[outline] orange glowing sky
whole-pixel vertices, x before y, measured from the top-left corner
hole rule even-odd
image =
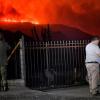
[[[0,17],[1,21],[3,19],[23,20],[39,22],[41,24],[64,24],[66,25],[75,27],[81,29],[83,31],[87,32],[91,34],[100,34],[100,0],[0,0]]]

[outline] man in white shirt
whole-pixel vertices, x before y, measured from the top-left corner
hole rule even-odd
[[[89,83],[90,92],[92,95],[96,95],[99,94],[98,89],[99,74],[99,64],[98,60],[100,56],[100,49],[98,45],[100,40],[100,38],[96,36],[95,36],[88,45],[87,44],[85,49],[86,51],[86,60],[85,60],[87,72],[88,73]]]

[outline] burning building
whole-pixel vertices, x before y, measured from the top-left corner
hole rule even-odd
[[[56,77],[55,83],[50,83],[55,84],[59,83],[61,85],[63,84],[58,81],[63,78],[62,82],[67,84],[73,84],[73,81],[77,79],[75,78],[78,76],[78,79],[80,75],[75,74],[80,71],[85,71],[85,69],[80,69],[81,63],[80,65],[79,60],[81,56],[81,62],[84,66],[83,62],[84,58],[83,54],[84,52],[84,47],[88,42],[84,41],[84,39],[88,39],[93,35],[99,35],[100,29],[99,30],[100,12],[100,5],[99,7],[100,1],[94,0],[86,0],[88,1],[82,0],[58,0],[60,1],[54,0],[22,0],[0,0],[0,31],[4,32],[4,34],[7,40],[12,46],[14,49],[14,47],[22,36],[23,35],[24,35],[27,42],[25,45],[25,51],[26,59],[18,55],[23,53],[22,52],[22,51],[17,50],[15,55],[9,63],[10,66],[16,66],[15,70],[11,67],[12,70],[8,70],[8,73],[12,74],[9,76],[15,76],[12,78],[16,78],[20,79],[25,74],[24,79],[26,76],[27,86],[37,87],[40,86],[41,88],[40,84],[35,84],[41,82],[44,87],[44,85],[48,85],[50,84],[45,84],[45,82],[40,80],[44,80],[51,75],[44,76],[47,74],[42,70],[49,68],[50,65],[51,70],[53,67],[54,73],[58,76],[54,76]],[[19,70],[24,67],[19,65],[23,63],[21,61],[23,58],[25,60],[25,64],[28,66],[25,70],[29,71],[27,72],[23,72],[25,71]],[[63,73],[63,75],[60,74],[65,70],[66,73],[69,69],[69,73],[76,76],[75,77],[68,75],[66,78]],[[68,78],[72,78],[72,80],[67,82],[66,83],[64,79],[70,79]],[[70,68],[71,64],[69,60],[73,60],[72,65],[72,71]],[[83,81],[85,73],[81,78]],[[30,71],[34,71],[34,74],[33,74]],[[27,40],[26,37],[30,37]],[[19,74],[24,73],[22,75],[22,76]],[[75,41],[77,40],[82,40],[80,41]],[[77,53],[79,55],[76,57]],[[37,75],[35,72],[39,73]],[[76,58],[76,63],[75,60],[75,56]],[[66,63],[63,61],[67,61]],[[40,62],[39,66],[38,62]],[[53,77],[52,80],[54,82]],[[32,82],[34,83],[30,83],[30,81]],[[30,75],[29,73],[31,73],[31,76]],[[35,80],[35,83],[34,82],[33,80]],[[18,60],[20,58],[21,60]],[[68,68],[65,67],[68,66]],[[33,43],[34,45],[31,44]],[[42,67],[37,67],[40,66]],[[32,75],[34,76],[33,78]],[[41,79],[40,78],[42,75]],[[13,77],[8,77],[11,78]]]
[[[100,2],[97,0],[86,0],[88,1],[80,0],[60,0],[59,1],[53,0],[54,1],[48,0],[29,0],[31,1],[26,0],[22,1],[24,0],[0,0],[0,20],[3,21],[14,21],[12,22],[21,21],[26,21],[35,23],[46,24],[63,24],[65,25],[74,27],[80,29],[85,32],[89,33],[90,34],[98,34],[98,36],[100,31],[99,29],[100,13],[99,15],[100,9],[100,5],[99,7]]]

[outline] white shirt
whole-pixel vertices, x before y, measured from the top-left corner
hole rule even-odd
[[[85,51],[86,49],[86,58],[85,62],[95,62],[95,61],[99,63],[98,59],[100,59],[100,55],[99,57],[100,53],[100,49],[99,46],[92,43],[90,43],[86,46]],[[98,54],[99,54],[99,55],[98,56]]]

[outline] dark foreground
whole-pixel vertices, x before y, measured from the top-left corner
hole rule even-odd
[[[7,92],[0,92],[0,100],[100,100],[100,96],[96,96],[94,97],[89,94],[89,91],[88,86],[83,86],[73,87],[67,88],[57,89],[42,91],[35,90],[31,90],[27,88],[23,87],[17,87],[13,86],[15,87],[10,87],[10,90]]]

